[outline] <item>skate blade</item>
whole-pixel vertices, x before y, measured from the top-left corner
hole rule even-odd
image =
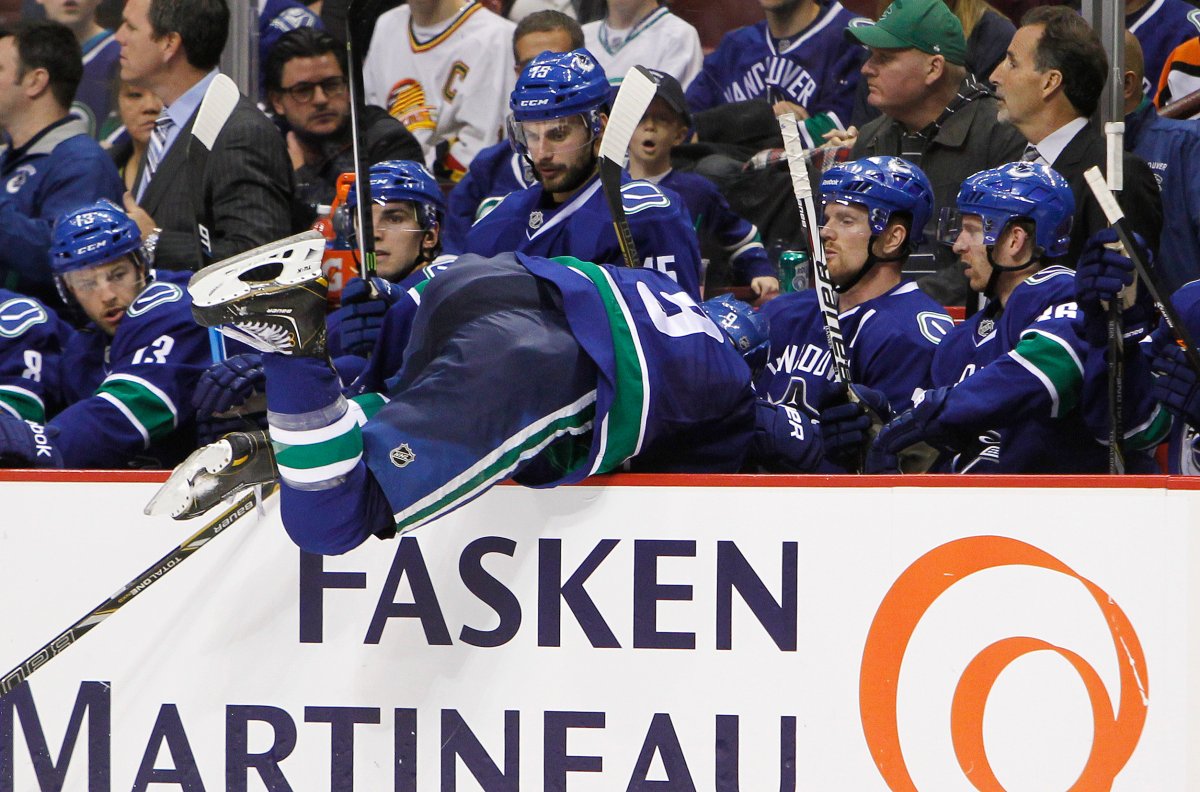
[[[180,464],[143,509],[147,516],[170,516],[175,519],[187,516],[196,516],[191,511],[196,508],[197,500],[195,490],[196,481],[205,474],[215,474],[228,468],[233,462],[233,450],[229,441],[221,440],[197,449]]]
[[[253,293],[269,293],[320,279],[326,239],[317,231],[309,231],[278,240],[206,267],[195,273],[189,281],[188,290],[196,307],[209,308],[225,305]]]

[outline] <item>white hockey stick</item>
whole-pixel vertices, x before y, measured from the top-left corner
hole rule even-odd
[[[635,66],[629,70],[622,83],[607,122],[601,143],[599,168],[603,190],[611,212],[618,241],[626,266],[638,268],[641,264],[624,209],[621,193],[621,174],[633,134],[657,92],[657,84],[643,67]]]

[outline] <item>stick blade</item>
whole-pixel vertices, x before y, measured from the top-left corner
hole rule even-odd
[[[634,132],[657,92],[657,84],[645,68],[640,66],[634,66],[627,73],[622,82],[607,123],[601,145],[600,156],[611,161],[623,165],[628,147]]]

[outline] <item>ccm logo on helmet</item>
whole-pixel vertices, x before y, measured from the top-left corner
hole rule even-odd
[[[522,100],[519,102],[519,106],[524,107],[531,107],[549,104],[550,99],[545,98],[540,99],[536,99]]]
[[[106,242],[100,241],[102,242],[95,242],[77,249],[75,253],[80,254],[87,253],[105,246]]]

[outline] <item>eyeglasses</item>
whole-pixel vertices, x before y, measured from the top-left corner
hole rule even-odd
[[[307,104],[313,100],[316,89],[319,87],[327,98],[339,97],[347,91],[348,85],[346,78],[341,76],[327,78],[319,82],[301,82],[285,88],[281,88],[282,92],[286,93],[296,102],[300,104]]]

